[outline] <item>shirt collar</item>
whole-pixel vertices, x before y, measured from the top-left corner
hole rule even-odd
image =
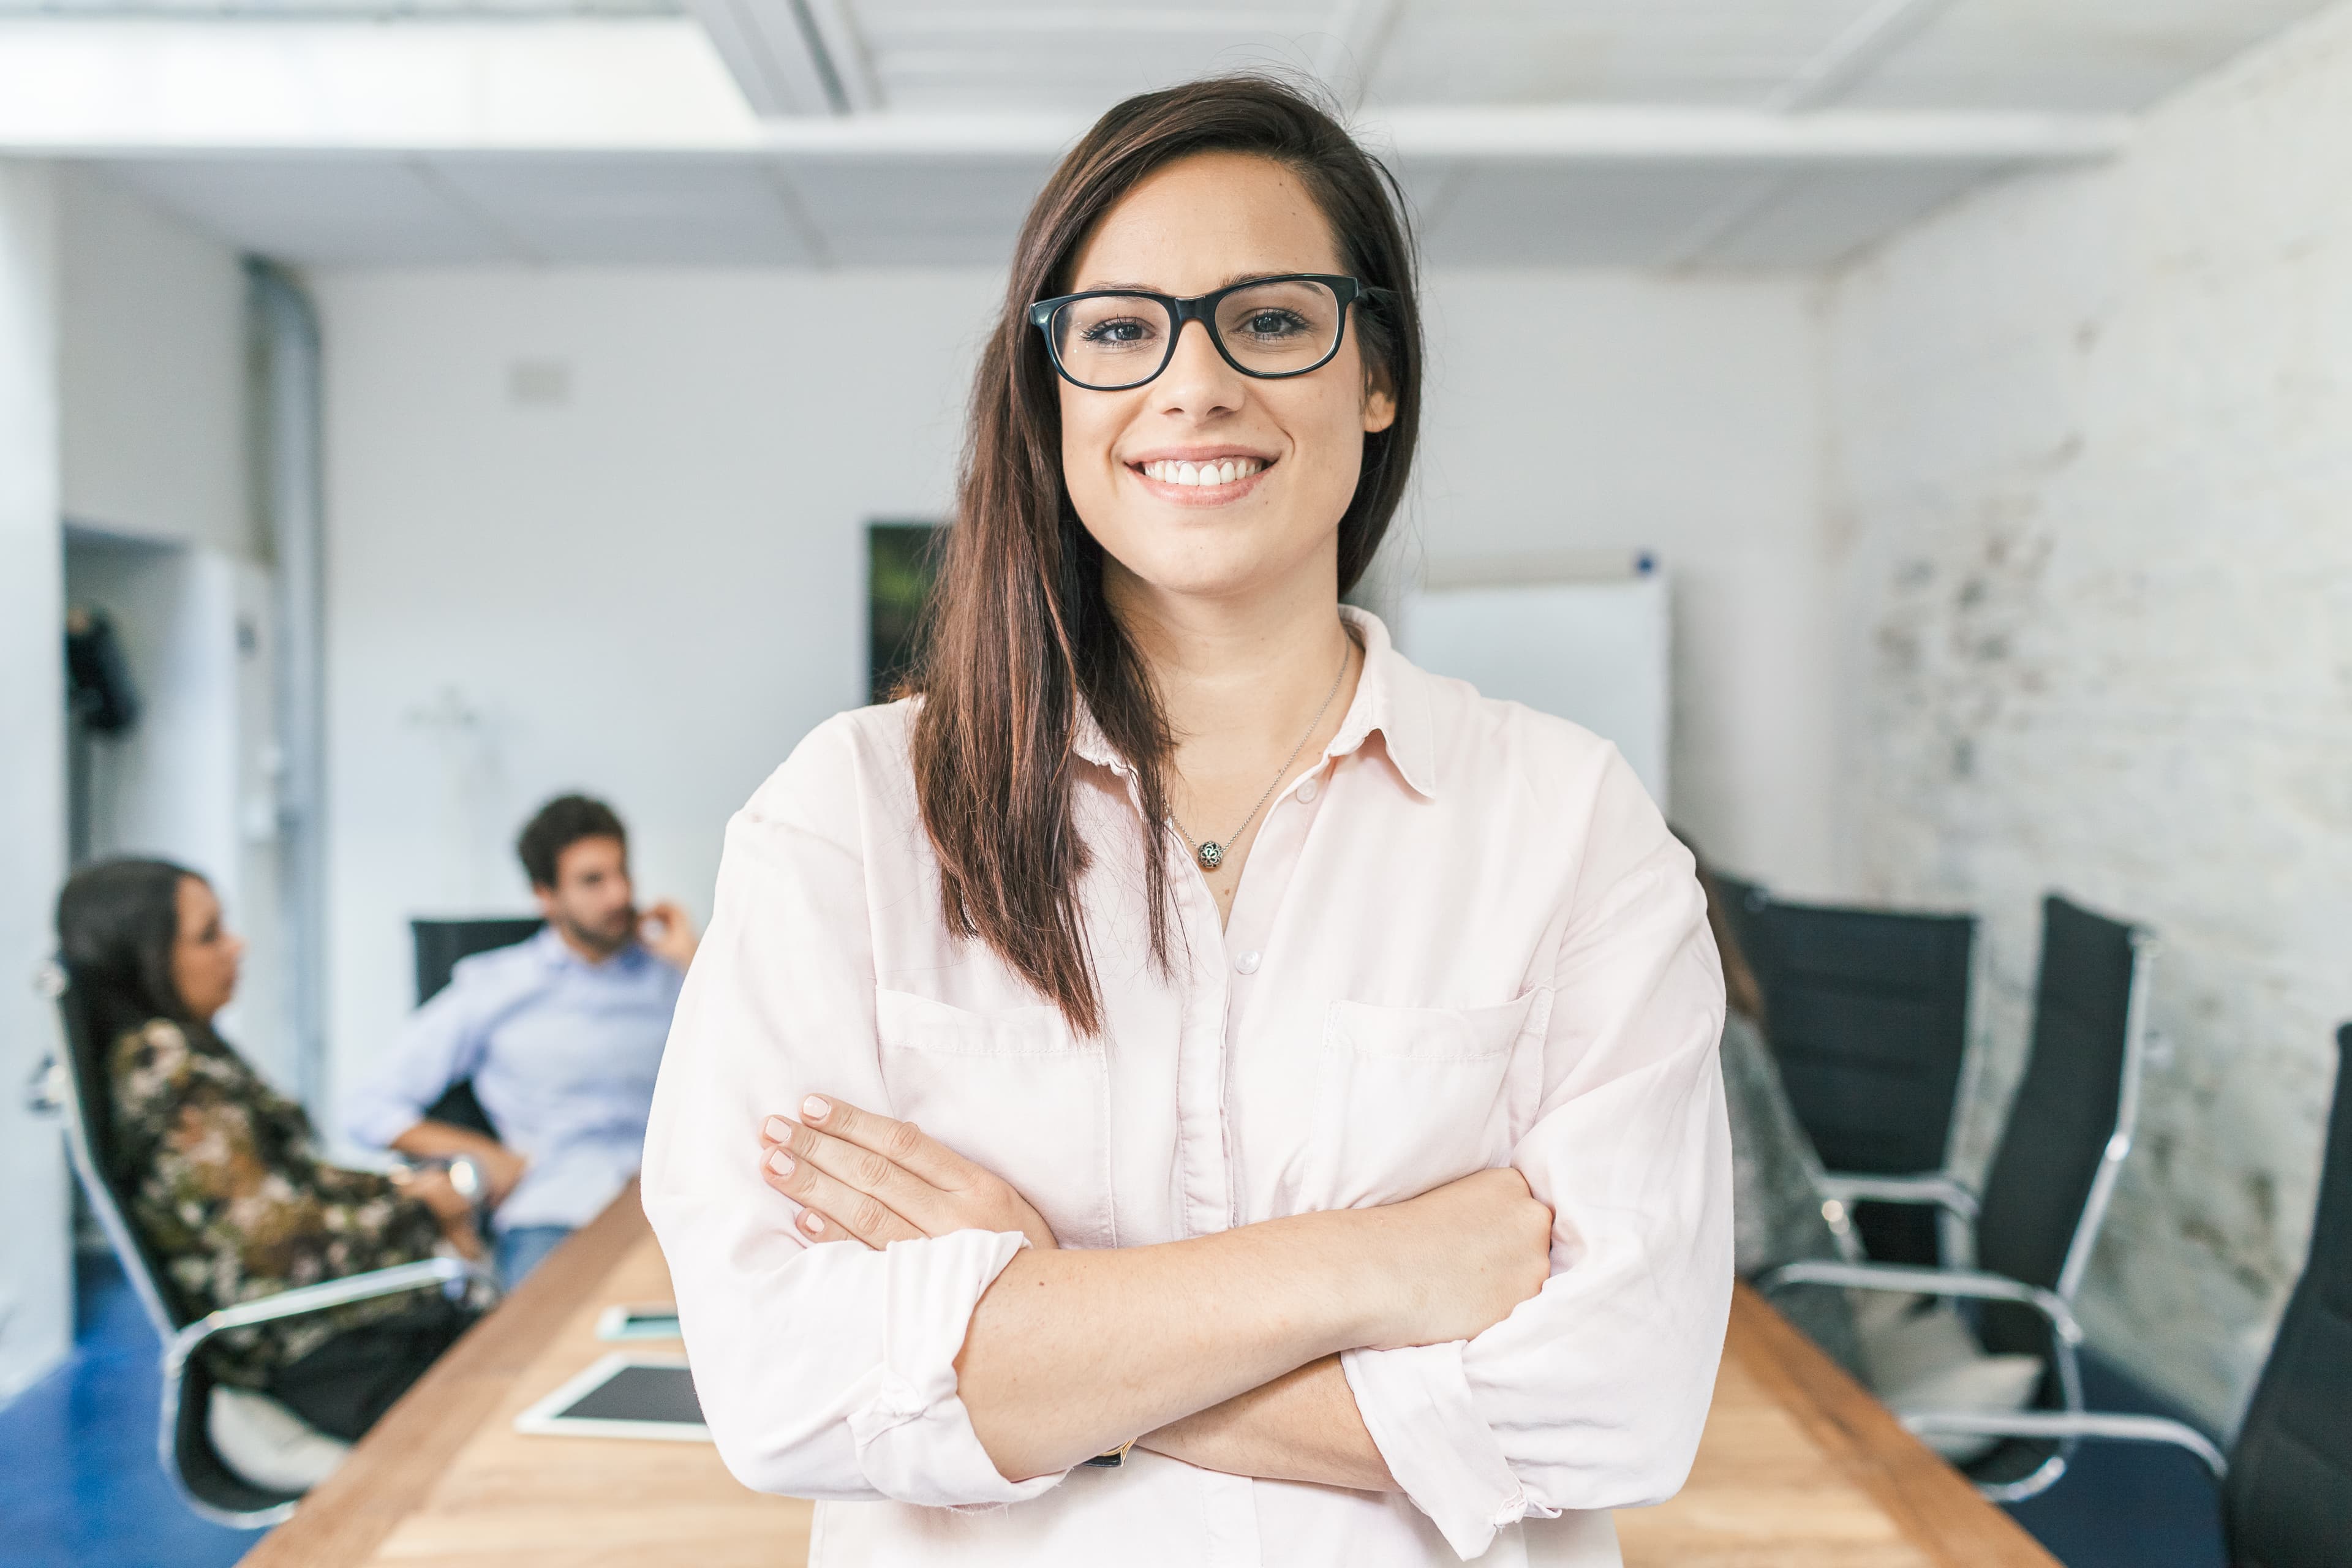
[[[1339,613],[1355,632],[1364,649],[1364,668],[1353,702],[1324,755],[1328,759],[1349,754],[1361,748],[1372,733],[1381,734],[1390,763],[1411,787],[1426,798],[1435,798],[1434,749],[1428,678],[1396,650],[1385,624],[1370,612],[1343,604]]]
[[[1390,633],[1378,616],[1344,604],[1339,612],[1364,648],[1364,668],[1352,703],[1323,756],[1327,761],[1357,752],[1376,732],[1381,736],[1388,759],[1409,785],[1424,797],[1434,798],[1433,745],[1427,677],[1395,650]],[[1075,754],[1124,777],[1130,770],[1107,740],[1084,700],[1079,700],[1071,744]]]
[[[632,970],[646,953],[642,944],[633,940],[600,963],[592,963],[569,946],[551,923],[544,925],[530,940],[546,967],[560,970],[568,967],[589,973]]]

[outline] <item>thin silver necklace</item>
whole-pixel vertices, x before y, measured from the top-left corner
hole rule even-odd
[[[1272,795],[1325,715],[1342,680],[1353,649],[1352,638],[1343,638],[1342,658],[1330,689],[1293,751],[1276,771],[1264,794],[1236,827],[1223,841],[1202,840],[1192,851],[1203,871],[1215,871],[1225,858],[1226,846],[1234,842],[1247,829]],[[1171,817],[1182,837],[1189,842],[1192,837],[1171,810]]]

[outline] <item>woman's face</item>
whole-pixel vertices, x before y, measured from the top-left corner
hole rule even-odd
[[[1365,435],[1387,428],[1396,412],[1386,387],[1368,388],[1356,321],[1349,321],[1339,354],[1312,374],[1276,381],[1244,376],[1223,360],[1199,322],[1187,322],[1167,368],[1143,386],[1115,392],[1089,391],[1059,380],[1064,475],[1078,517],[1108,554],[1111,591],[1142,585],[1164,595],[1232,601],[1307,585],[1335,593],[1338,525],[1357,488]],[[1067,292],[1116,288],[1192,298],[1245,279],[1276,274],[1345,272],[1328,222],[1305,185],[1285,165],[1254,155],[1213,152],[1168,164],[1133,189],[1101,219],[1078,253]],[[1146,464],[1213,459],[1258,462],[1259,471],[1229,484],[1186,486],[1146,473]]]
[[[220,901],[204,879],[193,876],[182,878],[177,888],[177,931],[172,955],[172,979],[184,1005],[195,1019],[207,1022],[230,1001],[235,990],[244,942],[224,927]]]

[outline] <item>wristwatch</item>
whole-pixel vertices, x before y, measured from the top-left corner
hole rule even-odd
[[[1084,1461],[1085,1467],[1117,1468],[1122,1465],[1129,1450],[1134,1447],[1135,1439],[1129,1439],[1114,1449]]]
[[[454,1189],[471,1205],[478,1207],[487,1191],[487,1184],[478,1163],[469,1156],[460,1154],[448,1160],[446,1173]]]

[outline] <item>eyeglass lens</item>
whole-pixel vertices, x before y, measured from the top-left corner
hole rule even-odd
[[[1328,285],[1299,279],[1278,279],[1238,289],[1216,302],[1213,329],[1225,352],[1247,374],[1280,376],[1310,369],[1334,352],[1341,328],[1339,300]],[[1098,295],[1073,301],[1055,310],[1050,330],[1055,356],[1065,374],[1087,387],[1108,390],[1138,385],[1158,374],[1171,353],[1171,321],[1168,308],[1147,295]]]

